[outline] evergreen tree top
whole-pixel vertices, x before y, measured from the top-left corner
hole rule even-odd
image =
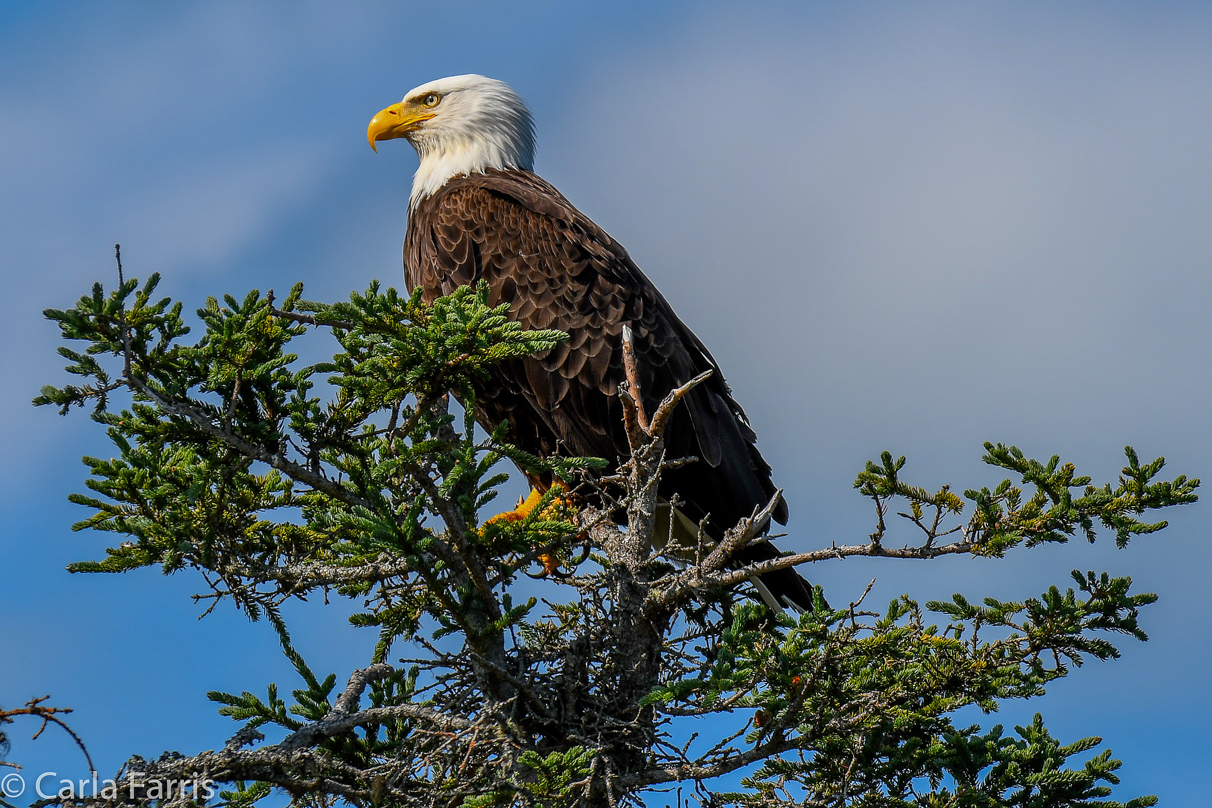
[[[565,334],[522,330],[479,289],[463,288],[429,306],[376,285],[337,305],[305,302],[299,284],[280,302],[272,294],[208,300],[197,312],[201,334],[194,339],[179,302],[155,298],[157,276],[106,292],[99,283],[71,309],[47,311],[67,341],[59,350],[78,383],[43,389],[35,404],[89,408],[114,445],[113,458],[87,458],[87,490],[70,498],[92,512],[74,526],[119,534],[102,559],[72,564],[76,572],[124,572],[150,566],[199,572],[211,610],[225,601],[270,624],[300,679],[286,699],[272,683],[263,694],[209,694],[241,726],[223,749],[132,764],[146,781],[206,777],[225,785],[220,801],[251,806],[281,788],[300,804],[491,806],[656,805],[694,798],[707,805],[1001,806],[1144,806],[1156,800],[1109,801],[1119,763],[1090,738],[1063,746],[1039,718],[1012,731],[955,724],[955,712],[973,704],[988,713],[1008,699],[1036,697],[1087,659],[1114,659],[1119,635],[1145,640],[1139,611],[1157,597],[1132,591],[1130,578],[1075,570],[1068,585],[1010,602],[957,594],[949,601],[921,604],[907,595],[877,610],[864,601],[832,607],[818,587],[815,609],[799,615],[775,614],[749,597],[754,573],[857,555],[904,559],[1020,553],[1038,545],[1111,534],[1118,546],[1166,527],[1152,512],[1196,500],[1197,479],[1162,479],[1163,460],[1142,463],[1130,447],[1119,480],[1098,485],[1056,457],[1041,463],[1008,446],[986,443],[984,460],[1011,476],[994,488],[926,490],[904,480],[905,460],[886,453],[860,471],[854,486],[876,509],[872,535],[736,569],[729,559],[760,534],[779,497],[712,546],[656,546],[659,474],[686,459],[666,457],[661,426],[693,380],[647,419],[636,419],[632,391],[623,391],[633,458],[616,471],[591,458],[528,456],[509,444],[503,431],[478,436],[472,416],[477,386],[490,365],[552,348]],[[292,645],[280,606],[316,593],[334,593],[364,604],[352,623],[379,630],[379,641],[365,669],[316,673]],[[507,461],[562,480],[521,520],[489,520]],[[308,365],[297,359],[299,340],[334,339],[332,359]],[[903,547],[889,540],[888,514],[900,514],[919,536]],[[715,737],[695,736],[696,721],[709,716],[730,729]],[[721,791],[724,775],[742,775],[742,791]],[[138,804],[164,797],[134,790]],[[124,790],[104,803],[132,802]]]

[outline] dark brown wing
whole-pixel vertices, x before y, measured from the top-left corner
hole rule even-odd
[[[570,340],[547,352],[497,366],[490,384],[477,391],[476,418],[488,428],[507,421],[510,440],[529,452],[545,456],[554,453],[597,456],[617,464],[629,456],[617,388],[624,375],[621,351],[622,325],[631,324],[645,406],[650,413],[669,391],[709,368],[713,377],[691,393],[676,413],[666,434],[669,457],[696,457],[700,460],[668,474],[662,480],[662,496],[679,495],[684,513],[696,521],[707,515],[717,535],[767,502],[774,492],[770,469],[756,448],[756,437],[711,355],[617,242],[575,208],[556,189],[530,171],[493,171],[452,179],[438,193],[419,202],[411,214],[404,248],[405,280],[410,291],[420,287],[427,301],[481,280],[488,282],[492,304],[509,303],[512,317],[530,329],[553,328],[568,332]],[[775,519],[786,521],[786,506],[781,504]]]

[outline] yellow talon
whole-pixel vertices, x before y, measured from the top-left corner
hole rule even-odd
[[[539,555],[539,559],[543,566],[543,575],[545,576],[554,574],[559,570],[560,564],[559,558],[551,554],[544,553]]]
[[[514,509],[494,516],[485,521],[484,526],[496,522],[516,522],[521,521],[529,516],[539,504],[543,497],[543,493],[536,489],[532,488],[528,496],[524,498],[520,497]],[[547,553],[541,553],[538,559],[543,567],[543,576],[551,575],[557,572],[560,566],[560,561],[557,556]],[[548,508],[553,508],[561,504],[568,504],[566,500],[557,498]]]
[[[528,517],[541,500],[543,495],[537,489],[532,489],[526,498],[520,498],[514,510],[505,512],[492,517],[485,522],[485,525],[500,521],[513,522],[520,521]]]

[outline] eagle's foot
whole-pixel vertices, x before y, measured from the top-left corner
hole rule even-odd
[[[532,488],[528,496],[519,498],[513,510],[498,514],[485,521],[484,525],[500,522],[519,522],[528,517],[538,505],[542,498],[543,493],[536,489]]]
[[[485,521],[484,525],[500,522],[519,522],[530,516],[541,501],[545,492],[533,487],[528,496],[519,498],[513,510],[498,514]],[[556,574],[560,566],[560,559],[553,554],[541,553],[538,558],[544,570],[539,577],[544,577]],[[557,507],[569,505],[568,499],[557,498],[547,506],[549,511]]]

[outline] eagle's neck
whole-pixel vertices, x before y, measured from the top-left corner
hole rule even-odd
[[[482,173],[491,168],[504,168],[504,162],[496,155],[485,153],[485,149],[474,147],[453,149],[421,156],[421,162],[415,174],[410,197],[410,208],[415,208],[420,201],[433,195],[455,176]]]
[[[504,126],[478,130],[471,136],[435,138],[431,140],[419,139],[413,144],[420,158],[420,164],[415,174],[410,197],[409,209],[414,209],[420,201],[436,193],[453,177],[485,172],[491,169],[506,170],[512,169],[533,170],[533,136],[528,126],[515,128]]]

